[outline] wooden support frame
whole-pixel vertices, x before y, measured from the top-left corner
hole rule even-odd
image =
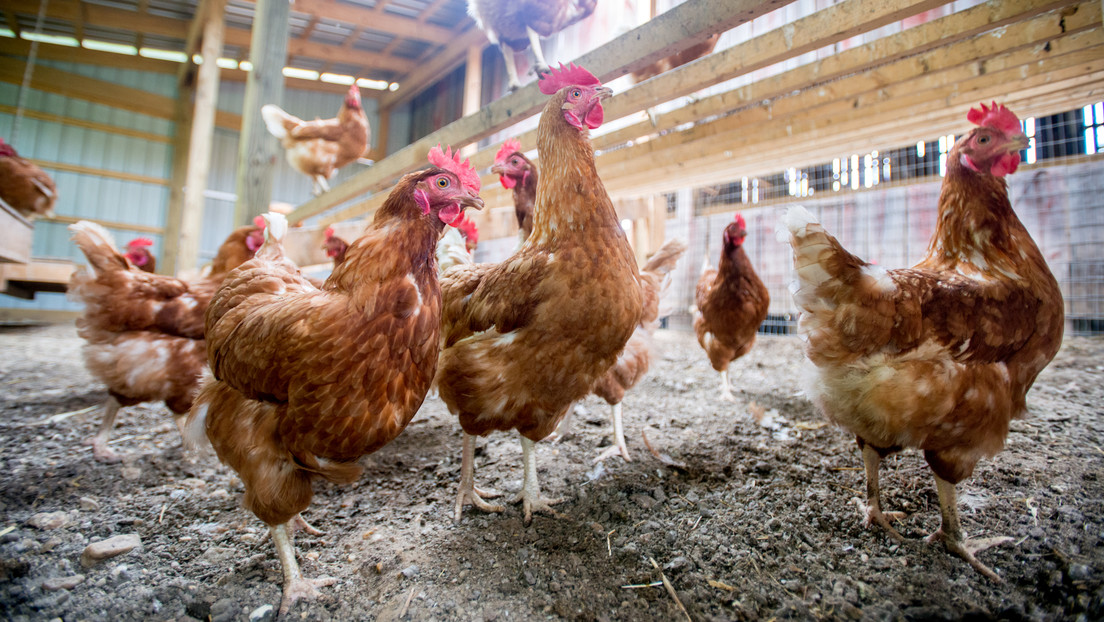
[[[204,16],[204,22],[200,49],[205,61],[199,68],[196,83],[195,110],[192,116],[183,207],[177,234],[178,242],[175,266],[177,274],[198,268],[201,227],[205,205],[204,191],[206,190],[209,172],[219,83],[219,67],[209,59],[218,58],[223,44],[225,0],[204,0],[200,13]]]
[[[288,54],[288,21],[290,10],[287,0],[258,0],[253,29],[253,40],[250,50],[250,57],[253,67],[247,82],[243,107],[243,122],[239,145],[234,221],[236,225],[248,224],[257,215],[267,212],[272,193],[273,170],[276,159],[282,155],[282,150],[266,129],[260,111],[265,103],[283,104],[283,60]]]

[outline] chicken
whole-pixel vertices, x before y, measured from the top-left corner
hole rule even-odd
[[[615,455],[621,455],[626,462],[631,460],[624,438],[621,403],[626,392],[634,387],[648,371],[652,353],[652,336],[658,324],[660,299],[668,281],[667,277],[686,250],[685,243],[677,239],[668,240],[645,264],[640,270],[640,280],[643,298],[643,314],[630,339],[612,367],[594,384],[593,393],[606,401],[611,407],[611,419],[614,433],[613,442],[593,462],[598,462]]]
[[[571,404],[588,394],[596,381],[614,363],[640,321],[643,306],[636,262],[596,168],[588,130],[599,127],[604,117],[600,101],[612,92],[587,71],[575,66],[553,70],[540,80],[540,91],[551,96],[538,125],[538,149],[544,171],[534,210],[534,232],[515,254],[500,264],[479,264],[455,267],[442,278],[444,349],[437,378],[441,397],[464,430],[461,478],[454,514],[458,520],[466,501],[486,511],[504,510],[486,502],[474,484],[474,436],[516,429],[522,437],[525,477],[518,500],[522,502],[527,523],[535,510],[552,513],[555,500],[542,498],[536,471],[535,443],[549,435]]]
[[[704,270],[697,284],[695,298],[697,310],[694,321],[694,329],[699,343],[707,353],[713,368],[721,373],[721,399],[735,401],[730,386],[728,371],[730,363],[750,351],[755,342],[757,329],[766,317],[770,302],[769,293],[755,271],[743,248],[743,243],[747,235],[745,218],[737,212],[734,221],[724,229],[722,250],[718,268]]]
[[[544,57],[540,42],[540,37],[548,37],[590,16],[595,9],[597,0],[468,0],[468,12],[484,32],[491,43],[499,47],[503,55],[510,91],[521,87],[513,53],[532,47],[537,75],[549,72],[549,66]]]
[[[156,273],[156,259],[150,251],[148,247],[153,246],[153,241],[148,238],[140,237],[134,239],[127,243],[125,256],[131,264],[145,272],[152,273]]]
[[[897,539],[902,537],[888,522],[901,514],[881,512],[877,470],[883,457],[907,447],[921,449],[934,474],[941,512],[941,527],[927,540],[940,542],[988,578],[999,580],[995,573],[976,559],[975,554],[1008,538],[966,539],[957,514],[956,485],[971,475],[978,461],[1001,451],[1012,419],[1026,415],[1026,395],[1037,375],[1055,356],[1062,338],[1064,322],[1063,302],[1059,287],[1039,250],[1011,207],[1004,176],[1015,171],[1027,142],[1014,113],[996,103],[970,110],[967,119],[978,126],[957,141],[947,157],[947,168],[939,199],[937,223],[926,257],[911,269],[886,270],[849,254],[804,208],[793,208],[782,217],[794,250],[796,277],[794,299],[801,312],[799,327],[805,339],[805,354],[814,366],[805,391],[824,415],[856,435],[866,468],[866,504],[859,503],[866,525],[876,523]]]
[[[326,255],[332,259],[335,267],[344,262],[346,253],[348,248],[348,243],[340,237],[335,236],[333,227],[327,227],[324,233],[325,237],[324,243],[322,248],[325,250]]]
[[[0,139],[0,200],[25,217],[32,218],[45,215],[51,217],[58,197],[55,183],[49,175],[35,164],[19,156],[13,146]]]
[[[503,188],[512,189],[516,216],[519,229],[519,244],[529,237],[532,230],[532,213],[535,200],[539,174],[537,166],[522,153],[520,143],[517,139],[507,139],[496,155],[495,162],[491,169],[492,174],[498,174]]]
[[[255,258],[229,274],[207,311],[207,347],[212,376],[205,381],[186,424],[186,433],[192,446],[208,439],[220,459],[238,473],[245,487],[243,506],[268,524],[283,568],[285,588],[280,610],[283,615],[297,599],[318,597],[317,587],[333,583],[333,579],[303,579],[289,537],[312,499],[312,480],[318,476],[337,483],[355,482],[362,470],[355,460],[382,447],[401,433],[421,405],[438,365],[441,298],[434,249],[443,226],[455,221],[465,207],[480,207],[478,174],[469,165],[436,148],[430,152],[432,168],[404,176],[381,207],[372,225],[348,248],[344,262],[335,267],[322,289],[312,286],[283,254],[282,242],[288,224],[280,214],[270,213],[266,241]]]
[[[336,118],[322,120],[304,121],[271,104],[262,107],[261,113],[269,132],[280,140],[286,151],[286,157],[292,167],[311,178],[313,183],[313,192],[316,196],[329,190],[328,180],[334,176],[337,170],[361,157],[368,147],[370,140],[370,128],[361,104],[359,87],[354,83],[350,87]]]
[[[85,304],[84,312],[76,323],[79,336],[85,340],[82,355],[89,372],[107,386],[109,396],[103,407],[103,419],[97,433],[87,441],[96,459],[111,462],[121,459],[107,444],[119,408],[144,402],[161,401],[177,416],[185,414],[190,407],[206,357],[202,331],[204,312],[216,285],[228,271],[252,255],[249,245],[256,227],[243,227],[234,231],[221,246],[210,273],[199,281],[190,283],[166,276],[146,273],[131,265],[126,257],[115,248],[111,235],[99,225],[85,220],[69,226],[72,238],[88,259],[90,266],[73,272],[68,287],[68,298]]]

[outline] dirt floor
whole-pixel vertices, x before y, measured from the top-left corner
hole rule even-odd
[[[517,505],[496,516],[468,508],[457,525],[451,519],[460,461],[460,431],[440,401],[430,397],[405,434],[365,461],[366,474],[355,487],[316,483],[316,500],[304,516],[327,535],[297,537],[304,574],[338,578],[317,602],[298,604],[287,618],[310,620],[677,620],[686,618],[660,581],[665,576],[693,620],[766,619],[1104,619],[1104,339],[1070,338],[1029,396],[1031,418],[1013,423],[1005,452],[982,465],[960,489],[963,524],[971,536],[1008,535],[1016,541],[980,556],[1005,579],[999,584],[985,580],[959,559],[921,539],[939,525],[938,505],[931,475],[917,452],[906,452],[882,465],[885,508],[906,510],[903,545],[861,526],[854,500],[863,486],[861,460],[851,437],[824,422],[795,388],[802,355],[796,338],[767,337],[734,368],[738,405],[718,401],[718,379],[689,333],[660,331],[660,360],[623,405],[633,463],[612,457],[597,467],[590,462],[609,441],[608,406],[592,397],[580,406],[566,439],[537,446],[545,494],[565,497],[559,518],[539,515],[526,527]],[[96,463],[80,441],[94,433],[100,419],[97,411],[53,421],[50,416],[99,404],[107,394],[83,369],[72,324],[0,331],[0,617],[11,620],[271,620],[281,594],[280,566],[262,523],[238,506],[242,484],[212,456],[186,456],[167,410],[160,404],[123,409],[112,446],[128,457],[121,465]],[[497,434],[479,442],[477,483],[509,492],[520,488],[521,464],[517,435]],[[139,535],[142,544],[128,553],[84,567],[81,554],[90,543],[123,534]],[[644,448],[642,430],[664,460]]]

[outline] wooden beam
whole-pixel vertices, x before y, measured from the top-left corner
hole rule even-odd
[[[94,222],[104,227],[114,229],[120,229],[137,233],[160,235],[164,234],[166,230],[161,227],[89,218],[57,215],[49,217],[44,217],[37,220],[67,225],[74,224],[82,220]]]
[[[643,67],[658,59],[702,41],[714,32],[727,30],[786,4],[791,0],[691,0],[675,8],[577,59],[577,63],[587,68],[604,81]],[[388,186],[397,176],[423,165],[429,148],[441,142],[458,148],[487,136],[536,113],[548,99],[538,91],[537,84],[530,84],[482,108],[475,114],[464,117],[410,145],[323,195],[297,208],[289,217],[290,222],[298,222],[329,209],[342,202],[368,192],[377,192]],[[342,211],[346,218],[356,217],[363,212]],[[382,106],[389,101],[386,96],[381,101]]]
[[[373,135],[376,141],[376,145],[372,152],[372,158],[377,161],[384,159],[387,155],[388,151],[389,135],[389,125],[391,109],[381,108],[378,113],[378,125],[373,131]]]
[[[199,268],[199,249],[201,241],[201,227],[205,206],[204,192],[207,188],[211,157],[219,81],[219,69],[216,63],[209,61],[218,57],[223,45],[225,0],[203,0],[207,4],[200,49],[205,61],[199,68],[196,83],[195,107],[192,119],[189,146],[189,154],[184,193],[184,208],[180,218],[179,243],[176,264],[176,274]]]
[[[81,18],[82,5],[86,6],[85,25],[178,38],[188,34],[191,23],[187,20],[144,14],[137,11],[81,2],[77,0],[50,0],[47,9],[47,17],[75,23]],[[416,65],[415,61],[352,49],[346,50],[336,46],[306,41],[296,40],[289,47],[289,54],[317,59],[357,64],[403,74],[412,70]],[[250,46],[251,30],[239,28],[225,28],[225,44],[246,48]],[[20,13],[38,14],[38,0],[9,0],[10,10]]]
[[[253,40],[250,50],[250,62],[254,64],[247,81],[243,107],[243,123],[239,146],[234,221],[236,225],[251,223],[254,216],[266,213],[271,200],[274,165],[282,150],[277,140],[268,133],[259,111],[266,104],[283,105],[283,59],[287,56],[290,7],[287,0],[258,0],[253,23]]]
[[[166,230],[163,237],[162,260],[157,264],[158,272],[170,275],[176,274],[180,266],[178,261],[184,210],[184,189],[187,179],[192,118],[194,110],[192,103],[195,94],[194,83],[182,84],[173,107],[174,134],[172,140],[172,158],[169,201],[166,219]]]
[[[88,64],[159,73],[174,73],[181,64],[170,61],[87,49],[39,41],[36,55],[38,59],[43,59]],[[31,42],[20,39],[8,38],[0,38],[0,54],[24,59],[29,57]]]
[[[481,30],[473,26],[459,36],[449,39],[449,43],[438,51],[433,51],[432,59],[412,71],[400,80],[400,90],[384,94],[381,98],[381,106],[393,108],[414,98],[426,88],[442,78],[462,63],[469,48],[475,45],[487,45],[487,39]]]
[[[43,168],[105,178],[155,185],[167,185],[167,181],[163,178],[93,167],[28,158],[32,162]]]
[[[416,20],[380,11],[359,7],[353,4],[339,2],[335,0],[294,0],[295,11],[350,24],[369,24],[372,29],[395,34],[400,37],[435,43],[451,39],[457,35],[456,30],[430,24],[420,23]]]
[[[24,108],[22,115],[26,118],[72,126],[107,133],[107,134],[128,136],[151,142],[170,142],[171,138],[165,135],[131,129],[119,126],[89,121]],[[0,113],[14,115],[17,109],[13,106],[0,105]]]

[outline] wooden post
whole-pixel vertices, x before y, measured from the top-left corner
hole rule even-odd
[[[480,110],[482,97],[482,52],[483,48],[480,44],[468,47],[467,54],[465,72],[464,95],[462,109],[462,116],[467,116]],[[473,143],[462,148],[461,153],[464,157],[469,157],[477,151],[478,144]]]
[[[217,61],[222,49],[224,30],[224,11],[227,0],[210,0],[204,13],[201,49],[203,62],[198,71],[194,112],[191,127],[184,195],[184,204],[180,220],[179,245],[175,267],[177,274],[197,269],[206,190],[210,165],[219,81],[220,77]]]
[[[185,199],[184,192],[188,168],[190,139],[192,120],[192,101],[194,94],[194,83],[190,80],[181,84],[174,105],[174,124],[175,130],[171,145],[173,155],[171,172],[169,204],[166,225],[162,240],[162,258],[157,265],[159,273],[171,275],[175,274],[179,266],[180,238]]]
[[[379,108],[379,119],[377,128],[373,128],[373,135],[376,140],[376,148],[372,151],[374,160],[377,161],[384,159],[387,155],[389,138],[389,123],[391,108]]]
[[[271,200],[274,165],[282,153],[279,141],[268,133],[260,113],[261,107],[266,104],[282,105],[284,81],[282,72],[287,56],[290,3],[286,0],[258,0],[253,23],[250,53],[252,68],[247,78],[243,106],[236,187],[235,224],[242,225],[250,223],[254,217],[267,212]]]

